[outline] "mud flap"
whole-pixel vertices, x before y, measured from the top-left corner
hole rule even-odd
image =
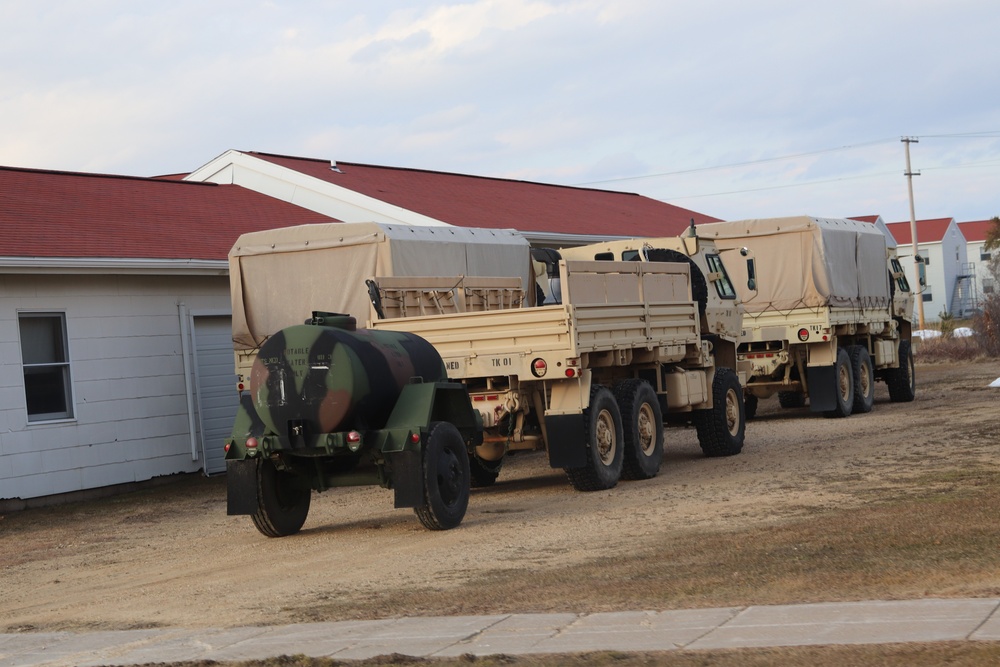
[[[401,451],[388,453],[387,457],[391,467],[392,485],[394,492],[394,508],[420,507],[425,504],[423,479],[422,452],[418,451]]]
[[[836,365],[808,367],[807,374],[810,408],[811,412],[827,412],[837,408],[837,394]]]
[[[569,415],[546,415],[545,419],[548,450],[550,468],[580,468],[587,465],[587,446],[583,415],[577,414]]]
[[[226,460],[227,476],[227,515],[252,515],[258,511],[258,494],[257,471],[258,463],[257,459],[246,459],[242,460]]]

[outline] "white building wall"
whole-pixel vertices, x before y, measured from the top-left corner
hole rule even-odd
[[[953,219],[940,241],[932,242],[919,241],[918,237],[920,254],[930,261],[925,269],[926,283],[930,290],[930,298],[923,301],[925,322],[938,322],[942,313],[950,313],[952,299],[957,278],[961,273],[963,265],[967,262],[967,244],[956,222]],[[912,257],[912,244],[900,244],[897,251],[914,292],[921,290],[915,275]]]
[[[185,387],[179,303],[188,308],[222,312],[230,311],[227,276],[161,276],[1,275],[0,280],[0,499],[32,498],[148,479],[162,475],[201,470],[202,462],[192,454],[189,412]],[[29,424],[26,408],[17,313],[25,311],[65,313],[73,400],[73,419]]]

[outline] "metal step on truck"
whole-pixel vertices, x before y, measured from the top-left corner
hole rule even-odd
[[[746,376],[746,410],[751,417],[756,411],[758,401],[777,394],[781,407],[802,407],[808,402],[811,411],[830,417],[844,417],[873,410],[875,381],[885,382],[892,402],[913,401],[916,387],[911,343],[913,296],[893,246],[879,229],[869,223],[854,220],[801,216],[769,219],[752,219],[699,225],[697,233],[725,251],[736,251],[756,261],[732,264],[734,281],[744,307],[737,366]]]
[[[546,449],[551,467],[564,469],[573,487],[584,492],[611,488],[623,479],[646,479],[657,475],[663,458],[664,422],[694,424],[706,456],[728,456],[741,452],[745,435],[744,403],[740,380],[734,368],[719,364],[719,358],[735,363],[735,345],[704,325],[703,309],[692,295],[691,263],[676,256],[665,262],[559,260],[552,254],[558,289],[547,283],[532,307],[527,296],[513,308],[493,308],[470,312],[418,313],[417,304],[443,301],[429,298],[441,277],[407,277],[388,282],[376,275],[371,328],[377,331],[406,331],[428,341],[441,355],[450,379],[464,383],[485,426],[483,443],[472,451],[471,472],[474,485],[490,485],[496,480],[506,454],[520,450]],[[386,314],[386,300],[401,304],[401,298],[410,304]],[[740,322],[734,294],[729,306],[736,323]],[[538,271],[538,278],[546,282],[547,272]],[[460,277],[443,281],[458,286]]]

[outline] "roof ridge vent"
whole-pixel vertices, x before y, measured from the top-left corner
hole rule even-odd
[[[331,170],[338,173],[343,173],[342,171],[337,165],[336,161],[331,161]]]

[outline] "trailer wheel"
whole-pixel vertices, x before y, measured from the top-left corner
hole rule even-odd
[[[854,380],[851,368],[851,360],[845,348],[838,348],[836,360],[834,366],[834,378],[836,384],[834,394],[836,408],[824,412],[824,416],[830,418],[841,418],[851,416],[854,402]]]
[[[574,488],[580,491],[595,491],[613,488],[617,483],[623,470],[622,419],[618,406],[611,391],[604,386],[594,385],[591,390],[590,404],[583,414],[587,464],[578,468],[564,468]]]
[[[787,391],[778,392],[778,397],[779,403],[782,408],[799,408],[804,407],[806,398],[804,393]]]
[[[251,517],[254,524],[261,533],[269,537],[281,537],[290,535],[299,531],[304,523],[310,506],[311,490],[303,478],[286,471],[278,470],[272,461],[262,458],[257,465],[258,509]]]
[[[744,399],[744,403],[745,417],[748,421],[755,418],[759,402],[758,397],[752,394],[745,394]]]
[[[503,462],[503,458],[496,461],[489,461],[480,457],[474,453],[470,453],[469,458],[471,481],[471,486],[478,488],[492,486],[496,481],[502,468]]]
[[[854,382],[853,390],[854,398],[852,412],[857,413],[868,413],[873,409],[874,401],[874,373],[870,354],[864,345],[853,345],[848,347],[848,351],[850,359]]]
[[[628,379],[615,385],[614,394],[621,413],[623,441],[623,457],[622,478],[628,480],[637,480],[650,479],[657,474],[662,463],[664,446],[664,435],[662,414],[657,396],[651,385],[646,381],[638,379]]]
[[[467,510],[470,492],[470,472],[469,459],[463,438],[455,426],[447,422],[431,422],[424,446],[423,457],[424,506],[414,508],[414,512],[425,527],[432,530],[444,530],[454,528],[460,524]]]
[[[904,340],[899,342],[899,368],[884,371],[891,402],[912,402],[915,397],[915,370],[910,341]]]
[[[692,412],[693,421],[697,429],[699,443],[704,454],[709,457],[730,456],[740,453],[744,444],[746,419],[743,393],[737,374],[731,368],[719,367],[716,371],[713,381],[712,390],[713,408],[706,410],[699,410]]]

